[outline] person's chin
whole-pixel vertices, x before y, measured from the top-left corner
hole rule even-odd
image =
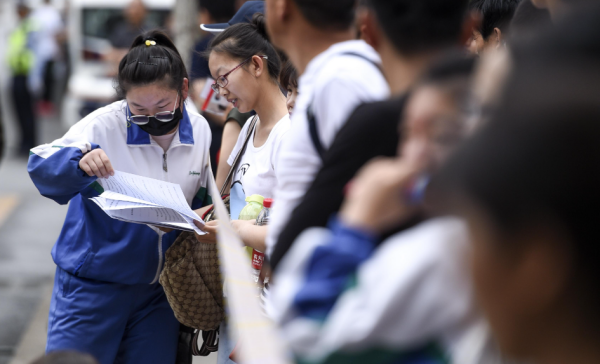
[[[237,106],[236,106],[239,112],[243,113],[247,113],[251,111],[252,111],[252,109],[248,109],[244,104],[240,103],[239,102]]]

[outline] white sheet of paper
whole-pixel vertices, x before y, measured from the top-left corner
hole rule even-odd
[[[241,241],[231,226],[228,213],[221,199],[213,198],[217,216],[220,222],[218,226],[218,242],[221,267],[227,291],[227,303],[229,310],[233,336],[238,339],[239,344],[236,352],[237,362],[241,364],[290,364],[291,360],[286,355],[286,351],[283,342],[278,335],[275,325],[264,313],[261,308],[257,287],[251,278],[251,271],[250,260],[244,249]],[[221,196],[214,183],[209,183],[209,191],[212,196]]]
[[[179,185],[164,181],[149,178],[119,171],[115,171],[115,175],[107,178],[100,178],[98,181],[105,191],[114,192],[164,207],[173,209],[184,215],[198,221],[203,221],[190,207],[187,202]]]
[[[148,206],[152,206],[161,207],[158,205],[147,201],[141,200],[136,198],[110,191],[104,191],[101,196],[106,199],[114,200],[117,201],[130,202],[142,204]]]
[[[95,202],[104,210],[116,210],[136,208],[160,207],[158,206],[135,202],[126,201],[109,199],[102,196],[98,196],[91,199]]]
[[[97,179],[104,191],[100,196],[91,199],[112,218],[129,222],[156,225],[184,230],[193,231],[201,235],[206,234],[194,224],[194,220],[204,224],[203,220],[190,208],[179,185],[119,171],[115,171],[115,175],[107,178]]]

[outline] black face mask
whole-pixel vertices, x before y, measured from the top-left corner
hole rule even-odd
[[[162,136],[167,134],[177,127],[178,124],[183,117],[182,110],[178,107],[175,111],[174,115],[172,120],[168,122],[163,122],[158,120],[153,116],[149,118],[149,122],[144,125],[139,125],[140,128],[149,134],[153,136]]]

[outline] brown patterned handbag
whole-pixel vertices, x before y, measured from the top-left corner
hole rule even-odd
[[[198,349],[197,342],[199,331],[195,333],[194,338],[196,344],[191,346],[195,355],[207,355],[212,351],[216,351],[217,347],[216,335],[210,332],[218,329],[220,323],[225,319],[222,280],[219,263],[217,244],[199,242],[193,232],[182,232],[165,254],[165,264],[159,280],[178,321],[189,327],[209,333],[209,337],[214,337],[212,344],[205,342],[202,349]],[[229,208],[229,197],[223,195],[229,185],[257,121],[257,115],[251,122],[243,146],[237,154],[231,169],[221,190],[222,197],[227,208]],[[205,221],[215,220],[214,209],[205,214]]]

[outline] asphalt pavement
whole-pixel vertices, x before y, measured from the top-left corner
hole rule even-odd
[[[55,266],[50,255],[50,250],[59,234],[66,211],[66,206],[62,206],[40,195],[28,176],[26,158],[16,156],[14,152],[18,136],[14,120],[9,117],[4,122],[8,145],[6,157],[0,163],[0,364],[7,364],[14,355],[23,335],[34,317],[44,295],[52,284]],[[52,118],[39,121],[39,143],[52,141],[63,133],[56,118]],[[30,351],[43,353],[44,348],[33,347]]]

